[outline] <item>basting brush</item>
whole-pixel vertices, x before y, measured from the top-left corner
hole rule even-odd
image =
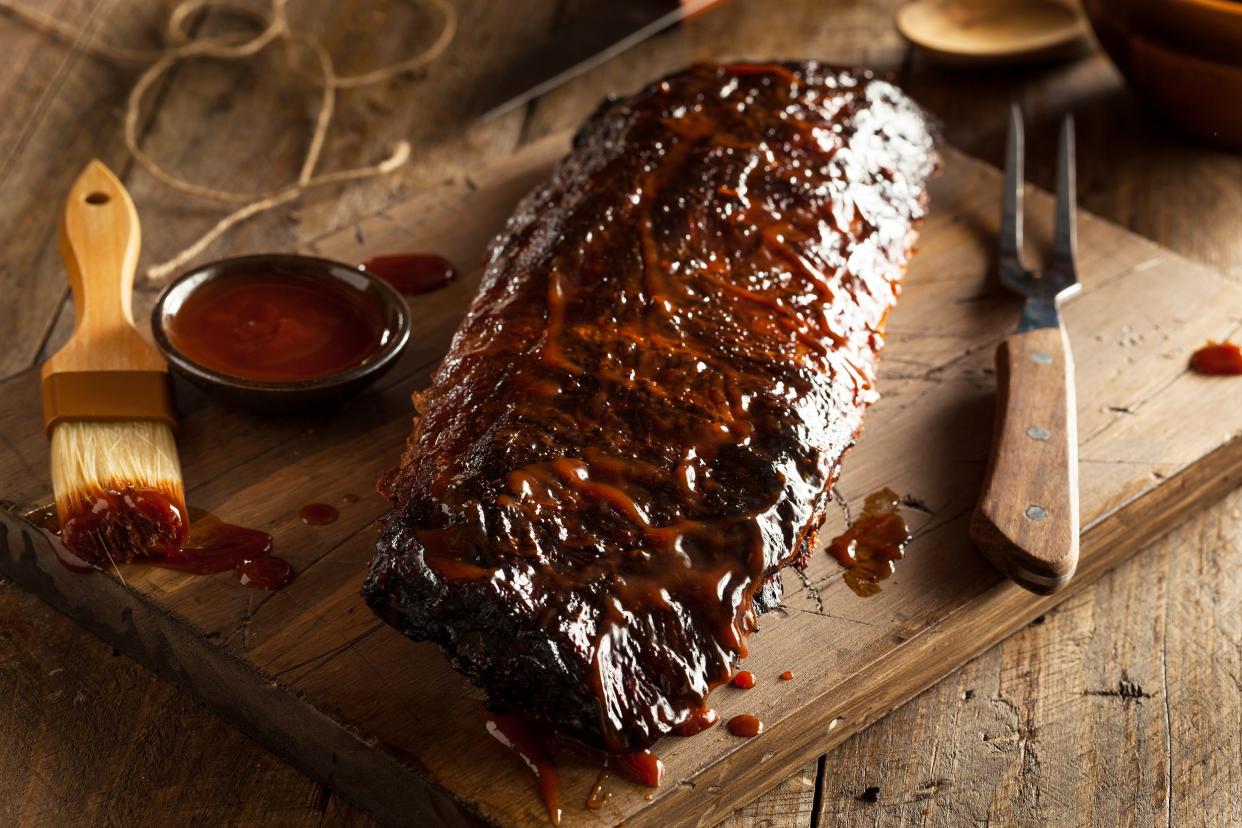
[[[82,172],[71,188],[60,223],[60,250],[71,286],[76,319],[69,342],[42,367],[42,397],[45,426],[51,442],[52,481],[63,543],[78,557],[95,564],[176,554],[189,531],[184,491],[173,431],[175,423],[170,382],[164,358],[134,328],[132,313],[132,287],[142,238],[137,213],[126,189],[105,165],[95,159]]]

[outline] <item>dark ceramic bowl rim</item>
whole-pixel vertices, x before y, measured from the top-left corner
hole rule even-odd
[[[409,308],[403,296],[390,285],[364,269],[331,259],[297,254],[272,253],[247,255],[214,260],[186,271],[163,288],[152,307],[151,326],[156,345],[173,366],[184,372],[211,384],[280,396],[340,386],[386,370],[402,353],[411,336],[411,320]],[[186,282],[211,271],[203,281],[216,278],[225,273],[248,266],[274,264],[285,265],[311,278],[344,284],[344,279],[324,275],[322,271],[342,270],[363,278],[385,298],[377,307],[385,319],[386,330],[394,335],[381,348],[358,365],[343,371],[319,377],[286,381],[254,380],[218,371],[193,360],[174,345],[164,326],[164,308],[170,296]],[[396,326],[388,323],[395,310]],[[187,295],[198,289],[196,285],[189,288]]]

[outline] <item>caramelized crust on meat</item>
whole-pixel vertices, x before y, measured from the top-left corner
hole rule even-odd
[[[760,614],[780,601],[779,569],[808,555],[843,454],[855,439],[874,389],[876,355],[925,206],[925,182],[938,163],[925,117],[898,89],[867,74],[803,63],[693,66],[626,98],[606,101],[584,126],[548,183],[527,196],[491,247],[484,282],[430,387],[418,400],[419,415],[400,468],[383,486],[394,502],[362,593],[377,614],[413,638],[436,641],[456,667],[486,690],[491,708],[525,715],[586,742],[615,751],[641,749],[689,718],[732,673]]]

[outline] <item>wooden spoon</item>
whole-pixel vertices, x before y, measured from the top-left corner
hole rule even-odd
[[[1087,43],[1088,29],[1085,20],[1077,8],[1066,0],[916,0],[897,11],[895,24],[903,37],[943,62],[967,65],[1031,62],[1069,57],[1081,51]]]

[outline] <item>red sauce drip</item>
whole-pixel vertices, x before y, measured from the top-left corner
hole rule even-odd
[[[611,792],[604,790],[603,786],[607,778],[607,768],[602,768],[586,799],[585,806],[588,810],[600,810],[607,802],[611,796]]]
[[[50,505],[25,514],[25,519],[40,528],[49,541],[58,560],[67,569],[76,573],[84,573],[95,571],[96,567],[86,561],[81,559],[66,548],[60,535],[60,525],[55,505]]]
[[[342,503],[348,504],[352,504],[357,503],[359,499],[358,495],[352,493],[348,493],[343,495],[341,499]]]
[[[867,496],[862,513],[843,534],[833,539],[827,550],[846,570],[845,582],[858,595],[868,597],[880,592],[879,582],[891,576],[895,570],[895,561],[903,558],[905,545],[910,539],[909,527],[899,511],[900,499],[891,489],[886,488]]]
[[[452,264],[443,257],[433,254],[408,253],[371,257],[363,263],[362,268],[386,282],[403,294],[412,295],[428,293],[441,289],[456,279],[457,273]]]
[[[212,515],[207,515],[193,522],[189,538],[177,556],[148,561],[151,565],[198,574],[211,574],[232,570],[236,571],[243,585],[272,590],[282,588],[292,580],[294,573],[290,564],[285,560],[271,556],[273,538],[268,533],[224,522]]]
[[[188,295],[168,325],[168,335],[175,346],[194,362],[229,376],[261,381],[295,381],[335,375],[362,364],[380,349],[387,324],[379,310],[360,293],[336,282],[286,271],[229,274],[203,283]]]
[[[538,791],[553,824],[560,824],[561,815],[559,774],[552,755],[553,742],[585,757],[598,759],[602,754],[604,766],[588,797],[587,807],[593,810],[603,807],[610,795],[602,789],[609,769],[634,783],[654,788],[661,784],[665,768],[659,757],[648,751],[614,754],[603,754],[578,742],[539,732],[535,724],[521,716],[497,714],[485,710],[483,714],[489,734],[516,755],[534,775]],[[714,722],[716,712],[708,710]]]
[[[59,562],[69,571],[81,574],[95,571],[96,567],[84,561],[76,556],[66,548],[62,542],[58,538],[52,545],[53,549]]]
[[[61,504],[60,534],[65,547],[83,561],[100,564],[125,562],[135,558],[144,558],[174,554],[186,538],[187,530],[184,501],[179,497],[154,488],[126,486],[92,493],[75,503]]]
[[[132,553],[117,560],[198,575],[206,575],[235,570],[242,585],[271,590],[280,589],[293,579],[294,573],[291,565],[285,560],[271,556],[272,536],[264,532],[226,523],[213,515],[205,513],[193,521],[183,544],[173,552],[154,557],[135,557]],[[54,509],[50,507],[27,514],[27,519],[39,526],[49,538],[59,561],[69,570],[81,573],[97,570],[109,561],[88,562],[68,549]]]
[[[196,574],[212,574],[239,568],[243,563],[269,555],[273,538],[264,532],[226,523],[213,516],[208,516],[195,521],[186,543],[176,555],[160,559],[151,559],[148,563],[165,568]]]
[[[241,585],[270,590],[277,590],[288,584],[292,579],[294,574],[291,566],[285,559],[269,556],[265,556],[243,562],[237,569]]]
[[[303,523],[313,526],[321,526],[330,524],[336,521],[339,516],[338,510],[329,504],[316,502],[305,505],[300,512],[300,518]]]
[[[692,713],[683,723],[674,727],[671,732],[674,736],[687,737],[695,735],[715,725],[719,720],[719,715],[716,710],[709,708],[700,708]]]
[[[631,781],[649,787],[659,787],[663,779],[664,765],[657,755],[648,751],[635,752],[618,754],[608,754],[606,758],[606,767],[615,771]]]
[[[486,712],[485,716],[487,730],[490,735],[515,754],[534,775],[541,798],[554,825],[560,825],[562,810],[560,804],[559,775],[545,739],[534,730],[529,722],[518,716],[502,715]]]
[[[727,723],[728,730],[734,735],[739,737],[750,738],[758,735],[763,732],[764,727],[761,721],[755,716],[748,714],[741,714],[730,719]]]
[[[794,677],[794,672],[786,670],[780,674],[780,679],[786,681],[792,680]]]
[[[755,679],[753,673],[746,670],[742,670],[735,674],[731,682],[732,686],[742,689],[752,689],[755,685]]]
[[[1221,376],[1242,375],[1242,349],[1236,344],[1227,342],[1223,343],[1208,342],[1208,344],[1194,352],[1190,360],[1190,367],[1199,374]]]

